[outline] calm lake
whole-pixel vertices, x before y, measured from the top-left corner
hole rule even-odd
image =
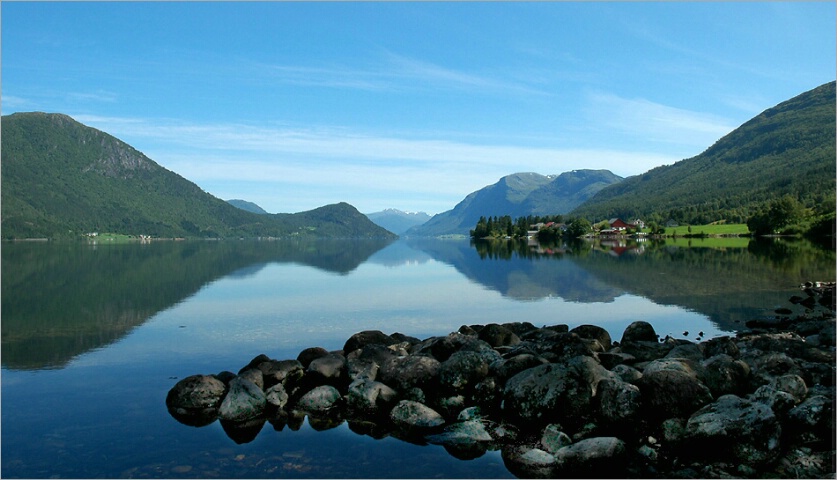
[[[137,244],[3,243],[2,248],[2,471],[2,478],[149,478],[512,478],[497,450],[463,461],[436,445],[416,445],[389,437],[378,439],[353,432],[346,424],[322,430],[306,423],[277,430],[269,422],[245,439],[228,437],[219,421],[197,429],[177,422],[166,410],[165,395],[178,380],[193,374],[237,371],[261,352],[275,359],[290,359],[309,346],[338,350],[355,331],[378,330],[423,338],[449,334],[463,325],[528,321],[538,326],[598,324],[619,341],[626,326],[636,320],[648,320],[660,335],[706,339],[743,329],[746,321],[792,305],[787,300],[805,280],[835,281],[835,252],[800,241],[751,242],[747,239],[700,239],[632,244],[602,243],[536,249],[524,244],[471,245],[469,241],[404,239],[392,243],[371,241],[198,241]]]

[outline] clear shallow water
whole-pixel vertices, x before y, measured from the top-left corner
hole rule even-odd
[[[345,424],[321,431],[307,423],[278,431],[267,423],[244,444],[233,441],[218,422],[198,429],[177,423],[165,409],[164,396],[179,378],[194,374],[238,370],[261,352],[278,359],[295,358],[300,350],[314,345],[337,350],[355,332],[372,329],[424,338],[456,331],[461,325],[528,321],[538,325],[601,324],[616,341],[632,320],[648,320],[661,335],[703,331],[705,339],[735,331],[745,320],[782,306],[803,280],[834,280],[834,254],[803,244],[765,247],[643,246],[618,256],[612,247],[592,246],[557,255],[478,250],[466,242],[400,241],[392,244],[345,242],[292,243],[288,242],[194,242],[141,245],[100,245],[4,244],[2,251],[2,477],[67,478],[165,477],[328,478],[510,478],[497,451],[462,461],[440,447],[415,445],[393,438],[374,439],[354,432]]]

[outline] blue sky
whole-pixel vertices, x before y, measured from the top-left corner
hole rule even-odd
[[[722,136],[769,107],[832,80],[836,74],[835,2],[252,2],[3,2],[2,7],[2,113],[41,111],[64,113],[124,140],[160,164],[223,199],[240,198],[255,202],[270,212],[298,212],[345,200],[367,214],[387,208],[437,213],[451,209],[468,194],[516,171],[555,174],[582,168],[608,169],[625,177],[699,154]]]

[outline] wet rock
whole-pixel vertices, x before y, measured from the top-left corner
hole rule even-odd
[[[266,418],[277,429],[300,430],[306,416],[314,430],[331,429],[347,420],[352,431],[379,439],[389,435],[415,444],[438,443],[455,458],[472,459],[499,447],[507,468],[520,477],[556,477],[612,476],[638,478],[681,477],[778,477],[791,476],[834,477],[834,350],[818,337],[834,336],[834,317],[819,313],[789,320],[794,331],[744,332],[699,343],[668,337],[660,341],[650,324],[637,321],[626,329],[621,342],[604,352],[608,339],[598,327],[583,325],[570,331],[566,325],[538,328],[526,322],[462,327],[459,332],[422,341],[404,335],[367,331],[354,335],[340,351],[330,353],[319,347],[304,350],[296,360],[276,361],[259,354],[237,375],[230,372],[184,379],[168,393],[166,403],[190,405],[168,408],[175,420],[199,427],[215,421],[224,402],[255,397],[257,403],[245,413],[226,412],[221,425],[236,442],[252,441]]]
[[[399,391],[408,391],[413,388],[432,389],[437,388],[439,372],[441,368],[441,363],[433,357],[420,355],[411,355],[404,357],[395,357],[382,364],[378,374],[380,381]]]
[[[390,419],[397,427],[410,432],[431,430],[437,427],[444,425],[445,421],[443,417],[437,412],[424,404],[418,402],[407,400],[402,400],[394,407],[390,413]]]
[[[224,383],[213,376],[209,375],[192,375],[178,381],[168,393],[166,399],[166,403],[169,408],[182,409],[185,411],[194,410],[200,411],[206,409],[217,408],[220,404],[226,392],[226,387]]]
[[[489,366],[482,354],[472,351],[459,351],[454,353],[445,361],[440,365],[439,372],[439,383],[442,389],[449,392],[458,392],[473,391],[475,385],[486,377],[489,371]]]
[[[642,406],[641,390],[636,386],[618,379],[604,379],[598,385],[599,417],[603,423],[619,426],[629,425],[634,422],[639,420]]]
[[[310,347],[301,351],[298,355],[296,360],[300,363],[303,369],[306,369],[313,360],[323,357],[330,353],[322,347]]]
[[[497,324],[488,324],[478,332],[478,338],[492,347],[511,346],[519,344],[521,340],[511,329]]]
[[[524,370],[540,365],[549,363],[546,359],[532,354],[525,353],[513,356],[507,359],[501,359],[494,362],[490,365],[489,373],[495,377],[501,382],[505,382],[509,378]]]
[[[389,411],[397,397],[397,392],[388,386],[380,382],[366,379],[360,379],[353,382],[349,385],[346,401],[349,407],[370,416],[374,416],[384,411]]]
[[[268,405],[278,409],[283,408],[288,404],[289,396],[284,387],[280,382],[265,390],[265,398]]]
[[[590,410],[593,393],[592,388],[582,374],[576,368],[569,368],[565,365],[549,363],[525,370],[508,380],[505,386],[503,396],[503,412],[510,417],[519,419],[525,426],[547,423],[578,423]]]
[[[834,416],[834,399],[821,395],[814,395],[804,401],[799,405],[790,410],[787,417],[789,418],[788,427],[792,432],[798,436],[802,436],[806,441],[826,441],[833,442],[835,429]]]
[[[642,396],[645,413],[648,417],[661,420],[671,417],[686,417],[702,406],[712,401],[711,391],[692,374],[686,371],[674,369],[656,369],[649,372],[645,371],[637,383]]]
[[[241,422],[253,419],[261,416],[264,412],[266,404],[266,398],[264,392],[255,384],[251,381],[239,376],[230,382],[229,391],[222,402],[219,408],[219,417],[223,420],[234,422]]]
[[[387,346],[398,342],[390,336],[378,330],[366,330],[352,335],[345,343],[343,349],[344,353],[348,354],[353,351],[364,347],[368,345],[378,345]]]
[[[620,345],[624,345],[625,343],[640,342],[658,342],[658,336],[654,328],[650,323],[643,321],[637,321],[632,323],[624,330]]]
[[[295,409],[314,414],[327,412],[339,406],[342,397],[339,391],[334,387],[330,385],[321,385],[304,394],[295,405]]]
[[[511,473],[520,478],[554,478],[554,471],[556,464],[555,456],[538,448],[524,445],[522,446],[506,446],[502,448],[501,455],[505,466]]]
[[[744,395],[748,390],[749,384],[750,367],[743,361],[737,360],[726,354],[720,354],[705,360],[702,364],[704,382],[716,398],[726,394]]]
[[[544,430],[540,439],[539,446],[545,451],[554,454],[560,449],[573,443],[572,440],[567,434],[563,432],[561,426],[556,424],[549,424]]]
[[[595,340],[602,346],[602,351],[608,351],[612,345],[612,340],[608,331],[600,326],[590,325],[581,325],[569,331],[570,333],[574,333],[580,337]]]
[[[306,370],[306,376],[311,377],[310,380],[319,384],[323,383],[341,388],[344,388],[349,382],[348,367],[346,358],[343,355],[335,353],[330,353],[326,355],[315,359],[310,362]]]
[[[261,389],[264,390],[264,379],[263,374],[261,370],[257,368],[249,368],[239,373],[239,376],[252,382]]]
[[[442,433],[430,435],[427,438],[428,442],[440,445],[454,445],[471,444],[488,443],[493,441],[493,439],[483,423],[478,419],[470,419],[472,420],[460,421],[444,426]]]
[[[285,360],[279,361],[270,359],[258,364],[257,368],[262,371],[264,382],[264,388],[269,388],[276,384],[281,383],[288,390],[293,388],[302,378],[304,374],[303,365],[297,360]]]
[[[625,442],[615,437],[596,437],[583,440],[560,449],[555,454],[556,466],[555,471],[557,476],[561,477],[569,475],[575,475],[581,477],[593,477],[598,478],[623,476],[624,469],[627,459]]]
[[[724,395],[712,403],[705,406],[693,414],[686,424],[685,439],[691,443],[690,448],[702,451],[700,458],[707,460],[729,460],[743,463],[752,467],[760,467],[776,459],[780,452],[781,427],[775,414],[768,406],[732,395]]]

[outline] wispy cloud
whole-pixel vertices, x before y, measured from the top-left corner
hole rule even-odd
[[[486,72],[477,73],[449,67],[383,50],[382,53],[369,59],[366,63],[357,65],[333,64],[305,65],[256,63],[249,66],[268,79],[294,85],[333,88],[345,88],[375,91],[394,91],[440,89],[475,93],[504,91],[509,93],[544,95],[548,94],[517,78],[504,78],[500,75]]]
[[[712,114],[687,110],[658,103],[642,98],[627,99],[608,93],[590,93],[588,97],[588,104],[586,108],[586,114],[594,123],[615,133],[624,134],[640,138],[645,142],[658,142],[699,147],[707,147],[719,138],[728,133],[735,127],[728,119]]]
[[[111,103],[117,101],[118,97],[118,94],[109,91],[101,90],[90,92],[72,92],[67,95],[70,100],[78,102],[100,102]]]
[[[297,197],[310,203],[284,207],[262,206],[270,211],[298,211],[337,201],[347,201],[366,211],[391,207],[399,199],[409,199],[422,204],[447,205],[434,210],[418,205],[402,205],[407,209],[423,208],[434,213],[451,208],[469,193],[497,181],[501,176],[522,171],[555,174],[575,169],[588,168],[607,169],[624,176],[640,173],[659,165],[672,163],[679,158],[647,151],[625,151],[604,149],[539,148],[505,144],[480,144],[422,138],[412,138],[354,132],[344,128],[323,127],[315,129],[294,128],[287,126],[266,127],[240,124],[192,124],[173,121],[150,121],[128,118],[101,117],[80,115],[76,119],[124,139],[162,165],[193,181],[222,198],[254,198],[252,193],[271,191],[278,202]]]

